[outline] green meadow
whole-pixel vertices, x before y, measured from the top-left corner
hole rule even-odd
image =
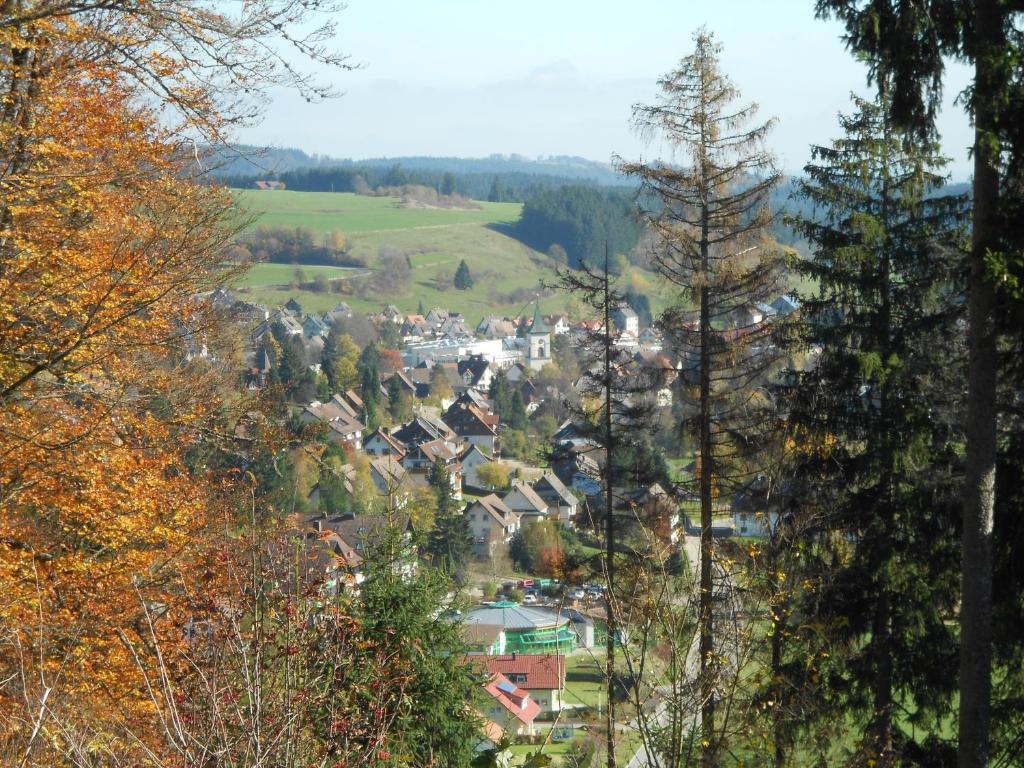
[[[240,190],[235,193],[243,210],[254,219],[251,226],[302,227],[319,234],[341,231],[354,255],[364,258],[373,270],[379,250],[387,245],[407,253],[412,267],[412,287],[403,295],[356,296],[349,293],[319,293],[286,288],[293,281],[294,265],[258,264],[235,283],[246,299],[272,306],[280,306],[294,296],[306,311],[323,312],[344,301],[360,312],[379,311],[385,304],[393,304],[406,313],[415,313],[421,303],[426,308],[439,305],[463,312],[472,326],[487,314],[519,314],[542,284],[555,280],[554,262],[501,231],[504,227],[518,220],[521,204],[478,202],[479,208],[462,210],[401,207],[397,198],[371,197],[345,193]],[[464,258],[476,283],[470,290],[438,290],[435,281],[441,271],[451,276]],[[541,299],[542,312],[549,313],[564,312],[569,298],[557,293]],[[320,272],[333,279],[351,275],[341,268],[303,266],[307,281]]]

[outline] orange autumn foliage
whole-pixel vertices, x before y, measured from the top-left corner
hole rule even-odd
[[[192,181],[208,160],[201,148],[257,114],[253,100],[269,85],[285,85],[312,99],[328,93],[279,55],[289,47],[307,59],[345,66],[322,46],[332,35],[331,23],[308,25],[312,15],[334,11],[331,1],[253,0],[229,8],[203,0],[19,0],[3,3],[0,15],[0,764],[21,766],[183,764],[166,725],[169,678],[181,672],[184,628],[195,615],[194,597],[212,600],[208,552],[224,553],[208,535],[211,524],[230,522],[235,478],[219,476],[203,464],[212,444],[231,435],[231,418],[222,418],[225,373],[237,371],[209,305],[196,297],[231,277],[219,268],[219,252],[240,223],[225,192]],[[192,360],[189,351],[208,343],[216,358]]]
[[[153,661],[137,653],[152,641],[143,606],[161,618],[155,630],[163,643],[181,642],[180,625],[188,619],[174,608],[200,557],[203,533],[219,503],[214,486],[186,466],[186,457],[217,408],[219,372],[212,366],[187,360],[186,343],[213,321],[195,295],[218,284],[217,254],[231,231],[221,223],[229,200],[222,192],[189,182],[173,136],[140,101],[137,89],[111,68],[79,58],[74,25],[64,21],[41,52],[49,25],[40,25],[29,42],[3,30],[8,51],[36,45],[31,69],[8,63],[7,82],[29,81],[0,127],[6,162],[0,181],[0,681],[0,761],[28,754],[31,765],[59,765],[75,744],[103,748],[118,722],[129,722],[142,734],[152,705],[137,668]],[[109,723],[111,734],[96,730],[96,722]]]

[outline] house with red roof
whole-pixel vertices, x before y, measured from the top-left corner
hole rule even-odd
[[[534,722],[541,709],[540,705],[530,696],[529,692],[513,683],[502,674],[494,674],[484,688],[491,700],[486,711],[482,713],[485,717],[500,726],[508,735],[534,735]]]
[[[501,675],[520,688],[528,692],[531,698],[538,703],[542,711],[559,712],[563,707],[563,695],[565,687],[566,673],[565,655],[559,654],[523,654],[514,653],[501,655],[472,655],[467,658],[470,663],[482,666],[492,675]]]

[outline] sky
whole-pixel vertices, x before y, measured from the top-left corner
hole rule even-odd
[[[615,154],[629,160],[662,157],[660,146],[646,143],[630,128],[631,105],[654,101],[657,80],[693,49],[693,31],[706,26],[723,46],[722,66],[746,100],[758,103],[761,118],[776,117],[779,122],[768,142],[785,173],[797,173],[809,159],[809,147],[837,136],[837,114],[850,111],[850,94],[870,95],[865,69],[845,50],[838,23],[814,19],[813,0],[632,0],[628,4],[595,0],[449,0],[351,0],[337,18],[336,48],[361,67],[354,72],[320,71],[343,95],[312,105],[291,92],[274,91],[263,122],[240,135],[243,141],[344,158],[395,157],[415,155],[473,157],[516,153],[526,156],[573,155],[607,163]],[[952,61],[947,68],[945,101],[938,125],[954,181],[968,179],[971,128],[954,99],[969,81],[968,68]]]

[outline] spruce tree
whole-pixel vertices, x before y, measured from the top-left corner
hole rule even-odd
[[[997,320],[1010,276],[1000,265],[1009,255],[1021,252],[1022,237],[1013,212],[1024,196],[1013,175],[1022,155],[1020,58],[1024,40],[1020,32],[1020,5],[997,0],[901,2],[894,0],[816,0],[817,14],[836,17],[845,25],[847,45],[867,64],[872,78],[891,76],[893,94],[889,110],[897,124],[918,135],[935,136],[935,120],[941,101],[945,60],[955,57],[971,64],[974,80],[962,101],[974,127],[971,232],[971,248],[963,263],[967,271],[968,387],[964,454],[962,562],[960,623],[961,632],[958,766],[962,768],[980,768],[989,764],[992,690],[993,606],[993,541],[1001,536],[995,525],[999,408],[997,396],[1000,330]],[[1019,753],[1019,740],[1013,739],[1003,747],[1010,756]]]
[[[951,244],[963,214],[964,199],[941,195],[943,162],[935,142],[895,129],[886,104],[856,100],[857,113],[840,119],[846,135],[828,147],[815,147],[799,193],[814,206],[815,218],[798,221],[798,229],[814,247],[814,258],[799,267],[819,288],[803,302],[803,348],[821,353],[799,379],[790,414],[791,429],[805,445],[798,472],[805,484],[805,504],[820,508],[815,542],[826,561],[826,570],[814,576],[824,585],[802,619],[822,627],[831,649],[822,692],[828,716],[852,719],[861,728],[857,764],[898,765],[923,749],[923,735],[938,733],[941,718],[952,712],[956,644],[947,622],[955,613],[958,570],[955,530],[957,495],[953,482],[960,433],[955,424],[955,402],[948,402],[949,383],[962,373],[955,355],[955,247]],[[920,743],[913,743],[896,725],[901,709],[914,725]]]
[[[437,511],[435,517],[435,527],[428,537],[427,550],[431,555],[435,565],[447,573],[454,575],[461,574],[469,558],[472,541],[468,523],[452,494],[450,475],[442,460],[438,458],[428,476],[428,481],[437,498]]]
[[[678,304],[663,317],[663,326],[682,351],[697,393],[683,428],[699,446],[696,465],[701,529],[700,578],[698,604],[702,764],[707,767],[720,764],[727,718],[716,717],[723,648],[716,645],[713,617],[713,567],[712,510],[714,497],[743,481],[749,444],[741,437],[761,421],[762,402],[752,393],[761,384],[772,361],[768,324],[750,319],[749,306],[772,299],[779,290],[779,255],[765,244],[770,219],[766,203],[779,178],[772,157],[762,147],[773,122],[752,125],[757,106],[737,104],[738,92],[719,67],[720,46],[703,30],[695,34],[695,50],[659,82],[661,94],[656,104],[634,106],[634,122],[641,134],[660,138],[677,153],[676,162],[622,163],[621,170],[639,182],[639,199],[657,201],[641,213],[658,240],[651,258],[655,270],[678,291]]]
[[[474,281],[466,262],[463,258],[460,262],[455,273],[453,283],[456,289],[463,290],[471,289],[474,285]]]

